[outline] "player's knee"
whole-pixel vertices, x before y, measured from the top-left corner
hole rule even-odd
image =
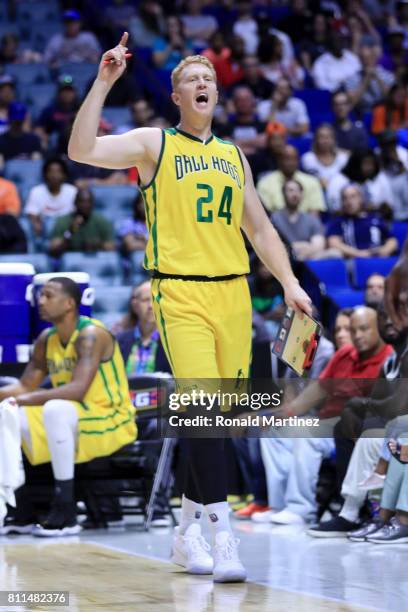
[[[46,402],[43,407],[43,417],[46,424],[60,423],[64,421],[70,422],[76,418],[76,411],[74,406],[69,402],[62,400],[54,399]]]

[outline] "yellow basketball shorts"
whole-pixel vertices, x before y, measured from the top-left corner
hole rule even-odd
[[[163,346],[165,350],[175,378],[180,379],[233,379],[248,378],[251,356],[252,320],[252,311],[250,295],[246,276],[241,276],[234,279],[223,281],[194,281],[170,279],[152,279],[152,292],[155,315]]]
[[[87,404],[87,410],[78,402],[72,401],[78,413],[78,433],[75,463],[86,462],[98,457],[108,456],[115,452],[125,445],[134,441],[137,434],[137,428],[135,422],[135,411],[133,406],[119,410],[117,408],[103,407],[93,404]],[[32,449],[28,448],[24,441],[22,445],[25,454],[32,465],[37,465],[51,461],[46,432],[43,420],[43,406],[28,406],[24,408],[27,418],[30,432]]]

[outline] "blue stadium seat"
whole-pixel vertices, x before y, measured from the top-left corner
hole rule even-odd
[[[375,258],[355,258],[354,263],[355,268],[354,281],[355,287],[362,290],[365,286],[367,279],[371,274],[376,273],[386,276],[388,275],[398,259],[397,257],[385,257],[383,258],[379,257]]]
[[[323,90],[312,88],[304,88],[306,89],[298,90],[294,91],[294,96],[303,100],[305,103],[309,112],[318,113],[329,113],[331,110],[331,92],[328,90]]]
[[[116,128],[122,125],[130,123],[132,119],[130,111],[127,107],[110,107],[103,107],[102,117],[108,121]]]
[[[97,316],[101,313],[110,313],[112,312],[124,314],[128,309],[131,292],[131,288],[128,286],[123,286],[105,287],[101,286],[96,288],[95,293],[95,301],[93,307],[93,311]]]
[[[30,24],[29,31],[26,23],[23,28],[26,29],[26,35],[30,40],[31,47],[36,51],[43,52],[48,42],[54,35],[62,32],[62,26],[61,22],[39,22]]]
[[[42,181],[42,174],[43,160],[38,160],[13,159],[6,162],[5,166],[4,177],[14,182],[19,190],[20,196],[24,204],[27,195],[30,188]]]
[[[16,16],[17,22],[23,24],[42,23],[51,21],[60,22],[61,18],[61,13],[57,3],[51,2],[25,2],[17,3],[16,10]]]
[[[43,253],[30,253],[28,254],[16,254],[0,255],[0,263],[31,263],[34,267],[36,274],[42,273],[51,272],[51,267],[49,259],[47,255]]]
[[[35,84],[32,85],[23,92],[23,100],[30,108],[34,119],[36,120],[44,109],[52,102],[55,97],[57,89],[56,88],[56,83],[50,82],[49,83]]]
[[[360,290],[336,288],[334,291],[330,291],[328,295],[336,305],[340,308],[350,308],[355,306],[364,304],[364,291]]]
[[[112,221],[133,216],[133,202],[138,192],[138,188],[131,185],[99,185],[90,187],[95,199],[95,209],[103,214]]]
[[[95,253],[69,252],[61,256],[60,265],[60,272],[82,271],[89,273],[91,280],[91,285],[96,287],[101,286],[117,286],[121,284],[123,279],[122,264],[119,254],[112,251],[102,251]]]
[[[392,232],[397,240],[399,245],[399,250],[401,251],[403,247],[404,243],[408,236],[408,222],[400,221],[395,221],[393,224]]]
[[[300,156],[309,151],[310,151],[312,143],[313,137],[311,134],[306,134],[299,137],[290,137],[287,139],[287,143],[293,146],[297,149]]]
[[[51,79],[48,67],[46,64],[42,63],[35,64],[35,63],[28,64],[7,64],[4,71],[15,78],[20,89],[25,88],[34,84],[45,83],[50,83]]]
[[[349,282],[345,260],[338,258],[340,259],[333,259],[310,261],[306,261],[304,262],[306,266],[317,278],[324,286],[325,291],[328,293],[337,290],[337,288],[349,288]]]

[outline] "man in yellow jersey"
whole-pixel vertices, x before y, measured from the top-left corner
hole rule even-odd
[[[96,80],[77,114],[68,147],[69,157],[76,161],[113,169],[137,166],[145,202],[149,234],[144,266],[151,271],[155,313],[161,336],[174,376],[179,379],[235,379],[248,376],[251,345],[251,301],[245,276],[249,270],[248,258],[241,231],[243,229],[258,255],[283,286],[286,303],[293,308],[311,313],[311,301],[301,288],[291,269],[285,249],[259,202],[248,163],[241,151],[233,144],[219,139],[211,133],[211,124],[218,95],[214,67],[204,56],[188,56],[173,70],[171,99],[180,109],[180,124],[173,129],[139,128],[117,136],[96,137],[103,104],[109,90],[125,70],[128,35],[125,31],[118,46],[103,54]],[[232,534],[228,516],[226,469],[224,458],[224,439],[183,439],[183,448],[188,471],[182,502],[181,520],[173,544],[173,561],[193,573],[213,573],[216,582],[245,581],[246,573],[238,557],[237,543]],[[209,553],[210,548],[201,535],[200,518],[205,507],[214,536],[213,558]]]
[[[55,325],[43,331],[35,343],[33,355],[18,383],[0,388],[0,400],[13,397],[19,407],[23,451],[32,465],[51,462],[55,480],[55,496],[50,513],[41,524],[35,526],[27,510],[31,509],[25,495],[17,495],[17,515],[6,522],[0,533],[32,533],[39,536],[62,536],[77,534],[81,527],[77,524],[74,491],[74,464],[109,455],[136,438],[135,411],[130,399],[124,364],[117,341],[99,321],[78,314],[81,297],[80,288],[71,278],[57,276],[46,283],[41,292],[39,303],[41,318]],[[48,374],[51,380],[53,389],[37,389]],[[19,507],[19,497],[23,507]]]

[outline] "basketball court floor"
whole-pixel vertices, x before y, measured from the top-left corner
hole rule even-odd
[[[378,610],[389,612],[407,610],[408,594],[407,568],[408,544],[382,545],[348,542],[342,539],[321,540],[308,537],[303,527],[258,525],[234,521],[235,534],[241,541],[241,555],[248,571],[248,583],[242,584],[214,585],[210,576],[190,576],[169,562],[172,528],[153,529],[148,534],[133,524],[122,531],[86,530],[78,536],[62,539],[42,539],[29,536],[0,537],[0,590],[49,591],[70,591],[70,598],[68,607],[39,606],[0,607],[0,611],[89,612],[107,611],[112,612],[279,612],[298,611],[317,612]]]

